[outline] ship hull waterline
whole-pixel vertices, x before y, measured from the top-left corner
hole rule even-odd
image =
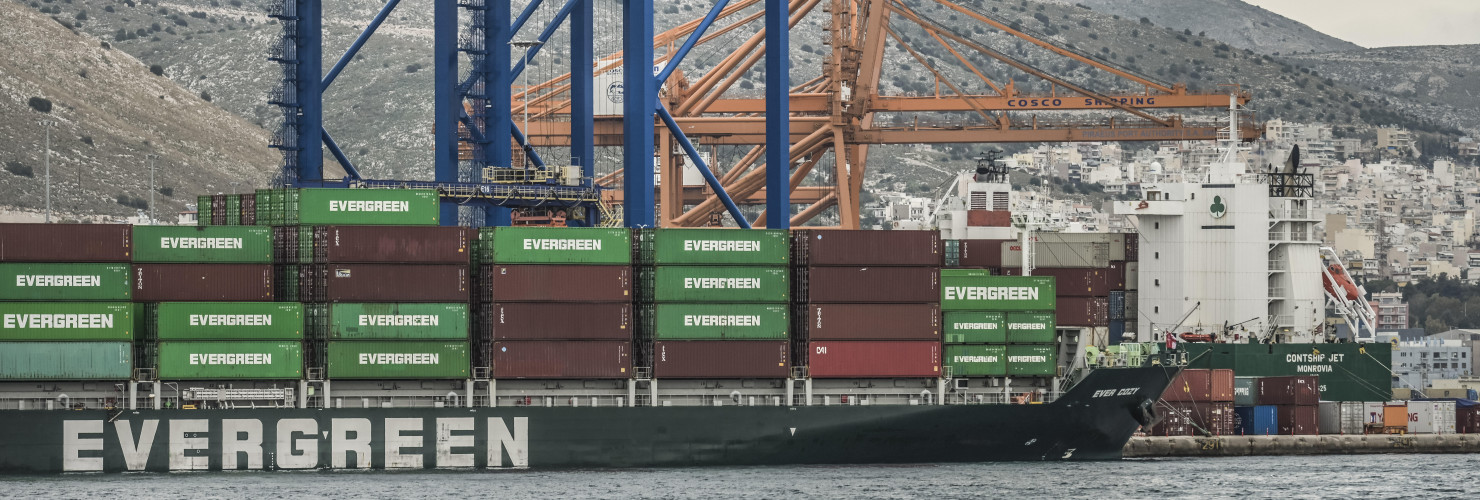
[[[76,411],[0,410],[0,473],[29,473],[209,470],[595,468],[815,464],[862,464],[1119,459],[1132,433],[1150,417],[1145,411],[1177,373],[1175,368],[1150,367],[1094,370],[1054,404],[954,405],[647,407],[546,407]]]

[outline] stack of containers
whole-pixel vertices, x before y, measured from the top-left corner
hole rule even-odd
[[[137,314],[131,301],[132,281],[129,263],[133,250],[129,225],[0,224],[0,380],[123,380],[131,378],[133,365],[133,339]]]
[[[197,224],[201,226],[256,225],[256,194],[218,194],[216,195],[202,195],[197,198]]]
[[[480,229],[475,250],[476,266],[479,270],[477,293],[479,366],[490,366],[495,379],[621,379],[632,377],[633,358],[631,236],[627,229],[591,228],[501,227]]]
[[[326,366],[329,379],[467,379],[470,375],[469,261],[472,243],[471,230],[465,227],[348,225],[344,223],[376,221],[374,217],[341,220],[342,225],[302,226],[309,229],[289,230],[309,239],[300,240],[296,273],[300,300],[306,304],[314,366]]]
[[[1258,378],[1256,404],[1263,406],[1273,405],[1277,407],[1278,435],[1314,435],[1319,433],[1319,384],[1317,376],[1282,376]]]
[[[936,231],[800,230],[792,232],[792,287],[797,309],[793,314],[793,364],[807,367],[811,378],[932,378],[941,376],[940,301],[940,271],[943,245]]]
[[[638,281],[639,325],[638,338],[649,354],[654,378],[786,378],[789,374],[790,284],[790,236],[788,231],[744,229],[650,229],[633,232]]]
[[[944,312],[945,365],[950,367],[953,377],[1011,376],[1028,377],[1057,377],[1056,320],[1055,316],[1056,288],[1054,277],[1023,277],[991,276],[987,270],[971,269],[947,269],[941,271],[942,283],[941,308]]]
[[[144,307],[144,328],[136,351],[143,365],[156,367],[161,380],[219,380],[300,379],[303,367],[303,315],[301,307],[284,307],[274,302],[271,229],[266,227],[244,226],[134,226],[134,301]]]
[[[1186,415],[1192,425],[1187,429],[1174,429],[1180,432],[1194,432],[1217,436],[1237,434],[1241,428],[1235,407],[1236,394],[1234,372],[1229,369],[1184,369],[1168,386],[1160,398],[1168,404],[1170,412]]]

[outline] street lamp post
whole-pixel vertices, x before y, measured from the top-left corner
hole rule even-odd
[[[511,41],[510,44],[523,50],[524,66],[523,65],[524,94],[523,117],[523,126],[522,131],[526,139],[525,149],[532,149],[532,135],[529,129],[528,115],[530,99],[529,75],[530,71],[529,64],[529,49],[543,45],[543,42],[537,41]],[[523,166],[527,168],[529,164],[528,152],[521,155],[523,159]]]
[[[45,189],[45,223],[51,223],[51,182],[49,165],[50,149],[50,131],[55,124],[55,120],[46,119],[39,122],[44,128],[45,132],[45,146],[44,167]]]
[[[150,163],[150,198],[149,202],[150,220],[150,225],[157,225],[157,221],[155,213],[155,194],[156,190],[155,183],[155,162],[158,156],[154,154],[149,154],[147,157]]]

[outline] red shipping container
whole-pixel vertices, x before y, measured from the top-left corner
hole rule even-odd
[[[1320,399],[1318,376],[1281,376],[1279,377],[1263,377],[1258,380],[1257,384],[1256,405],[1317,405]]]
[[[788,340],[692,340],[688,341],[654,341],[652,358],[653,376],[658,379],[695,378],[785,378],[789,376],[790,369]]]
[[[487,329],[495,340],[631,340],[633,335],[631,305],[627,303],[495,303],[483,306],[482,321],[486,322]]]
[[[491,355],[493,378],[566,379],[610,379],[631,377],[632,343],[627,341],[536,341],[493,342]]]
[[[1011,227],[1011,212],[1003,210],[1002,211],[992,210],[967,210],[967,225],[975,227]]]
[[[1056,302],[1056,308],[1057,324],[1067,326],[1108,326],[1108,297],[1078,297],[1058,296]]]
[[[240,209],[240,217],[241,225],[256,225],[256,196],[253,194],[245,194],[241,196]]]
[[[329,302],[466,302],[469,298],[468,266],[454,265],[339,264],[326,265],[304,265],[300,267],[300,294],[304,301]]]
[[[466,227],[414,226],[320,226],[314,228],[314,258],[316,263],[424,263],[468,264],[469,260],[470,229]]]
[[[1106,297],[1111,288],[1109,269],[1099,268],[1034,268],[1032,272],[1033,276],[1047,276],[1055,278],[1056,293],[1058,297]],[[1019,267],[1012,267],[1002,270],[1006,276],[1021,276],[1023,270]]]
[[[1013,240],[989,239],[969,239],[960,241],[960,266],[967,268],[1000,268],[1002,264],[1002,243]],[[992,273],[997,276],[1001,273]]]
[[[943,250],[939,231],[821,230],[809,230],[792,231],[793,264],[801,266],[939,266],[943,263]]]
[[[1193,426],[1192,411],[1192,403],[1182,402],[1164,402],[1157,405],[1156,410],[1162,418],[1149,430],[1149,434],[1155,436],[1193,436],[1195,431]]]
[[[1127,282],[1127,269],[1126,262],[1122,261],[1110,261],[1109,266],[1106,270],[1106,284],[1110,290],[1126,290]]]
[[[808,344],[808,372],[814,378],[881,378],[896,377],[919,378],[938,377],[940,373],[941,343],[933,341],[813,341]]]
[[[632,298],[632,267],[624,266],[561,265],[486,265],[483,269],[479,291],[480,299],[486,302],[630,302]]]
[[[1234,401],[1235,378],[1234,370],[1230,369],[1213,369],[1211,372],[1211,397],[1212,401],[1223,402],[1230,402]]]
[[[1128,234],[1124,240],[1124,251],[1126,262],[1139,262],[1139,234]]]
[[[1211,389],[1211,371],[1206,369],[1182,369],[1178,375],[1167,387],[1160,398],[1170,402],[1209,402],[1213,401]]]
[[[796,333],[803,335],[804,340],[940,340],[941,316],[938,304],[806,304],[802,316],[805,323],[804,328]]]
[[[1277,405],[1277,421],[1280,435],[1318,435],[1318,407],[1311,405]]]
[[[114,224],[33,224],[7,223],[0,225],[0,262],[130,262],[132,257],[131,226]]]
[[[138,302],[192,301],[272,301],[274,296],[273,275],[273,266],[268,264],[134,264],[134,287],[131,300]]]
[[[1209,403],[1196,403],[1192,415],[1194,424],[1202,430],[1216,436],[1233,435],[1237,434],[1238,428],[1236,424],[1237,420],[1232,402],[1213,402]]]
[[[811,303],[939,303],[941,297],[938,267],[809,267],[797,269],[792,284],[799,291],[793,295]]]
[[[1471,434],[1480,433],[1480,406],[1473,406],[1469,407],[1459,407],[1456,411],[1456,431],[1459,433]]]

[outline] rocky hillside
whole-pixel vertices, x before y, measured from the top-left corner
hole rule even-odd
[[[151,73],[150,66],[107,42],[69,29],[73,15],[48,16],[16,2],[2,1],[0,9],[0,96],[0,135],[10,147],[0,148],[0,207],[40,209],[44,202],[45,157],[43,120],[52,120],[50,166],[53,208],[59,215],[80,213],[130,216],[146,206],[150,189],[148,154],[157,155],[156,199],[161,218],[194,203],[195,196],[263,184],[273,171],[278,156],[265,146],[269,135],[256,125],[201,98],[198,93],[183,89],[169,78]]]
[[[1257,53],[1275,55],[1300,53],[1360,50],[1360,46],[1325,34],[1299,22],[1254,5],[1238,0],[1039,0],[1068,5],[1083,5],[1102,13],[1138,20],[1143,17],[1160,26],[1200,33],[1239,49],[1250,49]]]
[[[1480,129],[1480,116],[1474,111],[1480,108],[1480,45],[1389,47],[1355,51],[1294,56],[1289,59],[1360,91],[1371,98],[1390,102],[1394,108],[1408,115],[1427,117],[1441,126],[1474,130]]]

